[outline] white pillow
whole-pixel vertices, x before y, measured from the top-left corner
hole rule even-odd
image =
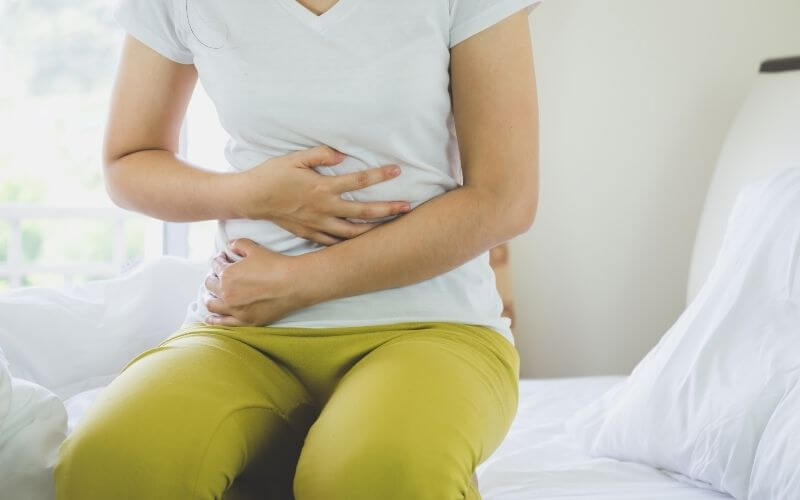
[[[800,265],[800,169],[787,169],[745,190],[736,203],[717,262],[700,293],[660,341],[635,368],[629,378],[573,417],[567,424],[591,454],[638,462],[686,475],[743,500],[747,495],[756,450],[768,421],[788,390],[797,384],[800,367],[800,288],[793,279]]]
[[[83,391],[104,385],[111,381],[125,364],[136,355],[159,342],[179,327],[185,316],[188,306],[195,298],[208,264],[175,257],[164,256],[144,263],[125,275],[114,279],[94,281],[65,288],[34,287],[9,290],[0,294],[0,346],[6,353],[11,375],[42,385],[64,399]]]
[[[43,499],[52,498],[54,494],[52,474],[59,447],[66,435],[67,427],[67,414],[61,401],[53,394],[37,384],[12,377],[0,350],[0,490],[3,498],[14,499]]]
[[[800,383],[795,385],[777,407],[764,432],[755,458],[748,499],[755,500],[800,499]]]

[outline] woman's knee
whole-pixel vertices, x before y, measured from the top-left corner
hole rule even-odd
[[[188,499],[216,499],[228,485],[225,478],[237,476],[236,460],[241,461],[244,450],[239,448],[241,439],[236,439],[236,433],[243,425],[239,419],[229,418],[220,421],[216,433],[210,426],[205,433],[193,433],[194,446],[179,432],[163,433],[152,426],[135,427],[122,420],[98,420],[82,424],[62,443],[54,472],[57,500],[104,500],[112,498],[145,498],[154,500],[183,498]]]
[[[173,500],[178,499],[209,500],[222,498],[247,466],[260,464],[271,469],[248,475],[248,483],[252,483],[253,492],[236,487],[237,498],[257,498],[256,491],[265,489],[261,478],[271,477],[270,491],[284,492],[291,489],[291,464],[295,463],[302,436],[282,414],[270,407],[242,407],[232,411],[221,412],[209,407],[184,417],[182,428],[153,420],[146,425],[138,425],[128,415],[120,417],[98,416],[82,424],[62,443],[54,472],[58,500],[105,500],[113,498],[130,498],[154,500]],[[310,418],[299,413],[304,407],[293,413],[299,421]],[[285,470],[287,481],[275,475]]]
[[[152,467],[147,463],[152,454],[147,452],[147,443],[135,438],[136,434],[130,432],[121,426],[117,427],[109,423],[86,424],[78,427],[61,445],[54,471],[55,488],[57,500],[92,500],[104,498],[119,498],[130,492],[135,484],[129,479]]]

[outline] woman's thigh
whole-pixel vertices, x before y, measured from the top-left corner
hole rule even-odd
[[[55,471],[56,490],[58,500],[133,499],[250,499],[249,492],[258,491],[261,498],[290,499],[293,471],[304,436],[317,414],[304,387],[291,373],[265,355],[237,340],[215,335],[185,335],[165,342],[137,356],[99,396],[77,428],[62,445]]]
[[[295,500],[437,499],[476,499],[481,498],[471,480],[475,467],[487,458],[502,442],[516,413],[518,401],[519,358],[513,346],[495,332],[479,327],[452,324],[447,330],[432,328],[395,338],[377,347],[355,364],[341,380],[306,437],[294,478]]]

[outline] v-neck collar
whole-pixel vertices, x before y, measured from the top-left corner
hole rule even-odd
[[[359,0],[339,0],[321,15],[316,14],[296,0],[276,0],[289,12],[302,22],[312,28],[318,31],[323,31],[336,22],[342,19],[351,12],[354,7]]]

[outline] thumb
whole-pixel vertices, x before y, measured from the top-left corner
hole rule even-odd
[[[331,147],[326,145],[322,145],[293,153],[296,166],[300,166],[310,168],[320,165],[328,166],[335,165],[343,161],[346,155]]]
[[[231,240],[228,245],[231,250],[235,253],[243,257],[249,256],[252,252],[252,251],[258,247],[258,244],[251,240],[247,238],[236,238],[238,239]]]

